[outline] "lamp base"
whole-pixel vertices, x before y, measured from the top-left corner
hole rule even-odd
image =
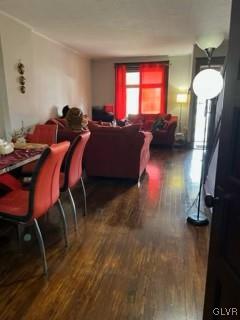
[[[205,226],[209,224],[209,220],[208,219],[204,214],[200,213],[198,214],[197,212],[195,213],[190,214],[187,218],[187,222],[195,226]]]

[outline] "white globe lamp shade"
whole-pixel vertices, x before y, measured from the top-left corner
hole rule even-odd
[[[199,72],[195,77],[193,81],[193,90],[197,97],[207,100],[207,99],[211,99],[219,95],[223,87],[223,78],[220,72],[213,69],[206,69],[204,70]]]
[[[210,34],[198,37],[196,41],[197,44],[199,48],[203,50],[207,49],[212,48],[216,49],[217,48],[221,45],[224,40],[224,34],[222,33],[218,33],[216,34]]]

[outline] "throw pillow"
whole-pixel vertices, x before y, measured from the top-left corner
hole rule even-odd
[[[157,118],[154,122],[152,126],[152,132],[156,132],[165,127],[165,121],[162,117],[158,117],[160,118]]]
[[[105,104],[103,108],[105,112],[110,113],[108,112],[113,113],[114,111],[114,105],[112,104],[106,104],[106,106]]]
[[[138,124],[130,124],[132,125],[127,125],[121,128],[122,132],[126,133],[127,134],[134,134],[138,133],[140,129],[140,125]]]

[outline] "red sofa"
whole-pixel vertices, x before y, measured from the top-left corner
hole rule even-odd
[[[67,127],[66,121],[65,119],[57,118],[51,118],[45,123],[48,124],[53,124],[58,126],[57,135],[57,142],[67,141],[66,140],[71,142],[81,133],[78,131],[74,131]]]
[[[152,131],[152,127],[154,123],[157,118],[162,117],[165,121],[164,128],[160,129],[157,131],[152,132],[153,136],[152,143],[150,144],[155,145],[169,146],[169,147],[173,146],[175,138],[175,133],[177,126],[177,117],[170,114],[146,114],[144,115],[130,115],[129,114],[128,119],[131,123],[138,124],[141,126],[142,130],[147,131]]]
[[[110,127],[89,123],[89,128],[91,132],[91,136],[85,150],[84,159],[84,163],[87,175],[90,176],[96,176],[120,178],[128,178],[138,180],[145,169],[150,157],[149,147],[152,139],[152,134],[148,132],[139,131],[139,125],[132,125],[124,127]]]

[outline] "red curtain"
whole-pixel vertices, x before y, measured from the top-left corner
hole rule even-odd
[[[167,76],[168,66],[164,65],[160,63],[148,63],[150,64],[145,63],[140,65],[140,85],[139,106],[139,110],[140,114],[151,114],[166,113],[167,97]]]
[[[126,116],[126,65],[122,64],[120,65],[116,65],[115,74],[115,117],[120,120],[125,118]]]

